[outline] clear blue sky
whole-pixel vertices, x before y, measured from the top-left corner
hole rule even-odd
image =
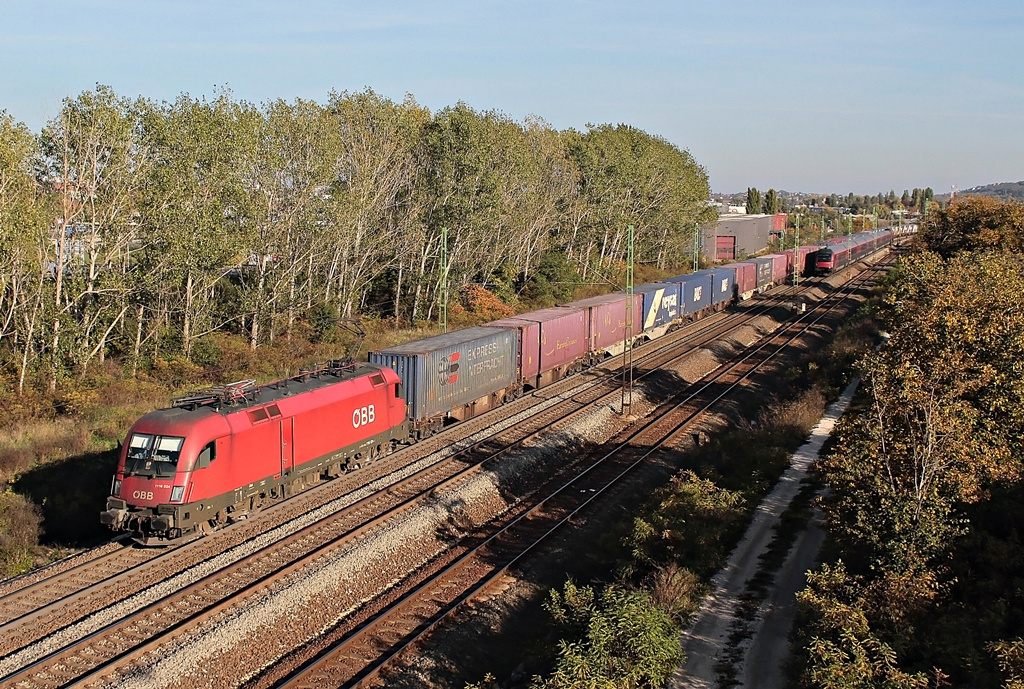
[[[948,1],[742,2],[558,0],[335,1],[111,0],[106,1],[0,0],[0,106],[38,133],[65,98],[105,83],[124,96],[171,100],[183,92],[198,98],[226,85],[236,98],[253,102],[300,97],[324,102],[329,91],[372,89],[397,101],[407,94],[434,111],[462,100],[477,110],[497,109],[517,120],[535,114],[557,128],[583,129],[587,123],[628,123],[689,150],[709,172],[713,191],[744,191],[747,186],[816,192],[865,193],[929,186],[939,193],[986,183],[1024,180],[1024,3],[1019,0]]]

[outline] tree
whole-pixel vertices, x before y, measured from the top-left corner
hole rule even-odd
[[[1003,254],[961,254],[946,263],[933,253],[909,257],[898,270],[882,314],[890,336],[887,346],[867,358],[863,369],[873,402],[871,414],[858,417],[841,432],[840,449],[822,464],[824,472],[835,493],[830,503],[830,521],[836,532],[891,568],[927,563],[944,554],[963,527],[957,506],[977,501],[992,481],[1020,477],[1023,442],[1017,430],[1024,421],[1024,383],[1019,372],[1024,353],[1024,306],[995,296],[1024,291],[1024,277]]]
[[[461,102],[457,106],[440,111],[425,128],[424,139],[427,166],[425,183],[432,200],[426,211],[426,223],[432,238],[424,244],[437,246],[442,228],[448,229],[449,283],[460,286],[473,281],[488,282],[508,265],[508,257],[516,255],[523,242],[521,207],[528,188],[531,163],[523,129],[504,115],[494,111],[479,114]],[[437,295],[441,277],[438,270],[435,281],[428,287]],[[437,262],[424,259],[424,264]]]
[[[602,125],[569,139],[569,150],[579,169],[579,193],[586,208],[586,221],[581,231],[585,236],[585,250],[579,260],[595,267],[603,273],[611,266],[621,264],[625,257],[627,227],[633,224],[636,260],[666,266],[670,254],[677,258],[691,253],[693,224],[709,221],[715,215],[706,203],[709,192],[706,172],[689,155],[664,140],[631,127]]]
[[[761,193],[755,188],[750,187],[747,191],[746,206],[746,212],[749,214],[761,214],[763,211],[763,205]]]
[[[257,150],[245,160],[248,191],[244,206],[247,219],[243,236],[244,254],[250,257],[246,269],[239,272],[243,307],[249,315],[249,341],[252,350],[265,341],[273,341],[281,314],[284,318],[283,328],[289,340],[300,309],[307,310],[323,295],[322,274],[326,250],[328,191],[334,179],[334,162],[340,155],[337,135],[326,109],[314,102],[298,100],[292,104],[276,101],[264,105]]]
[[[959,198],[944,209],[929,214],[922,222],[916,239],[921,245],[947,258],[961,251],[995,248],[1020,253],[1024,248],[1024,203],[1012,201],[1003,202],[987,197],[968,196]]]
[[[399,105],[368,90],[362,93],[333,93],[328,106],[340,149],[336,162],[329,211],[332,236],[329,243],[333,252],[328,270],[337,292],[341,313],[348,318],[360,307],[369,284],[395,267],[400,258],[401,237],[406,229],[418,220],[410,215],[413,189],[419,184],[421,172],[418,166],[417,147],[423,127],[427,125],[427,112],[411,99]]]
[[[778,214],[781,210],[781,203],[774,189],[769,189],[766,193],[764,199],[764,212],[768,214]]]
[[[851,687],[885,687],[889,689],[925,689],[930,684],[922,673],[911,674],[900,669],[896,651],[882,639],[872,627],[867,610],[871,607],[860,581],[848,574],[841,560],[836,566],[823,565],[820,571],[808,574],[808,587],[797,594],[798,602],[811,623],[800,630],[801,642],[807,653],[807,660],[801,676],[801,685],[809,688],[844,689]]]
[[[147,274],[157,277],[160,294],[154,296],[154,308],[143,320],[147,327],[159,331],[166,323],[175,325],[168,333],[187,358],[196,339],[244,316],[231,309],[220,311],[218,302],[211,298],[218,283],[231,272],[240,270],[248,259],[244,238],[247,164],[247,151],[253,151],[261,129],[259,112],[249,104],[233,102],[226,91],[212,101],[194,101],[185,94],[169,105],[148,111],[143,120],[143,131],[156,159],[146,192],[143,212],[149,234],[141,264]]]
[[[32,168],[38,156],[37,141],[23,124],[18,123],[5,111],[0,113],[0,344],[8,343],[13,366],[18,370],[17,390],[20,394],[24,392],[29,367],[39,353],[38,335],[46,305],[48,281],[45,268],[49,255],[49,223],[52,216],[47,200],[34,180]]]
[[[829,528],[854,575],[827,567],[811,578],[801,600],[812,612],[814,629],[809,638],[808,685],[819,686],[895,685],[920,679],[919,675],[894,675],[901,657],[920,669],[939,667],[974,681],[992,660],[983,652],[984,643],[998,640],[1020,614],[1018,525],[1024,517],[1020,480],[1024,474],[1024,379],[1020,362],[1024,359],[1024,308],[1014,296],[1024,291],[1024,277],[1016,254],[990,249],[955,253],[948,258],[926,251],[905,257],[892,276],[875,313],[889,336],[885,346],[868,356],[861,366],[869,404],[841,424],[834,452],[818,464],[830,490],[824,504]],[[970,238],[992,220],[990,216],[961,233]],[[935,669],[936,682],[946,677]]]
[[[130,274],[138,233],[139,198],[150,168],[151,156],[137,129],[137,104],[116,96],[109,87],[98,86],[95,92],[84,92],[74,99],[66,99],[58,116],[45,127],[40,138],[41,155],[37,175],[56,203],[52,223],[53,261],[52,313],[49,350],[51,362],[50,388],[55,389],[58,377],[67,366],[78,366],[82,372],[93,357],[104,357],[108,338],[129,310],[134,285]]]
[[[149,361],[212,364],[215,354],[205,343],[193,357],[195,344],[216,330],[246,337],[253,351],[283,332],[290,338],[296,321],[315,309],[321,321],[362,312],[428,318],[439,298],[441,230],[448,229],[449,280],[453,285],[484,284],[509,303],[526,293],[545,300],[580,280],[616,280],[625,257],[627,226],[635,227],[636,261],[669,268],[691,256],[695,224],[712,221],[707,174],[686,151],[633,127],[604,125],[560,133],[538,118],[517,122],[498,112],[478,112],[461,103],[432,114],[410,98],[396,104],[372,92],[332,94],[327,104],[276,101],[259,106],[236,100],[225,90],[208,100],[182,95],[172,102],[129,101],[101,85],[66,101],[39,137],[0,115],[0,350],[8,370],[20,369],[19,391],[38,373],[53,393],[72,372],[84,377],[92,362],[123,355],[134,374]]]

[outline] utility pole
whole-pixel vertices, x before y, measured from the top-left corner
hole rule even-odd
[[[626,306],[622,371],[622,389],[621,412],[623,416],[631,416],[633,377],[633,360],[632,343],[633,333],[634,273],[634,228],[632,224],[628,225],[627,241],[626,292],[627,299]]]
[[[798,287],[801,273],[804,267],[803,265],[798,265],[800,259],[799,224],[799,214],[796,218],[794,241],[794,285]]]
[[[693,247],[693,271],[696,272],[699,268],[700,244],[700,238],[699,225],[696,221],[694,224]]]
[[[441,251],[440,255],[441,265],[441,294],[440,317],[440,324],[442,328],[442,332],[447,333],[448,289],[448,260],[447,241],[448,231],[446,227],[441,228]]]

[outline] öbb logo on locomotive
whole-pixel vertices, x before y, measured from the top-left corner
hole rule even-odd
[[[352,418],[352,423],[354,428],[367,425],[375,421],[375,408],[373,404],[357,408],[353,411]]]

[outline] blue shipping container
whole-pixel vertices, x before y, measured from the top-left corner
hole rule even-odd
[[[735,297],[735,271],[725,268],[712,268],[670,278],[668,282],[682,282],[692,280],[701,280],[706,276],[710,276],[710,287],[711,291],[710,304],[715,305],[729,302]],[[688,311],[688,300],[693,298],[692,294],[685,294],[681,296],[684,304],[684,314],[688,315],[692,311]],[[703,293],[699,296],[703,299]]]
[[[714,289],[713,283],[714,277],[708,270],[676,277],[671,279],[672,282],[679,282],[681,289],[682,315],[686,316],[691,315],[711,306]]]
[[[643,307],[642,330],[646,331],[670,324],[680,317],[679,285],[675,283],[651,283],[635,287],[633,292],[643,295]]]

